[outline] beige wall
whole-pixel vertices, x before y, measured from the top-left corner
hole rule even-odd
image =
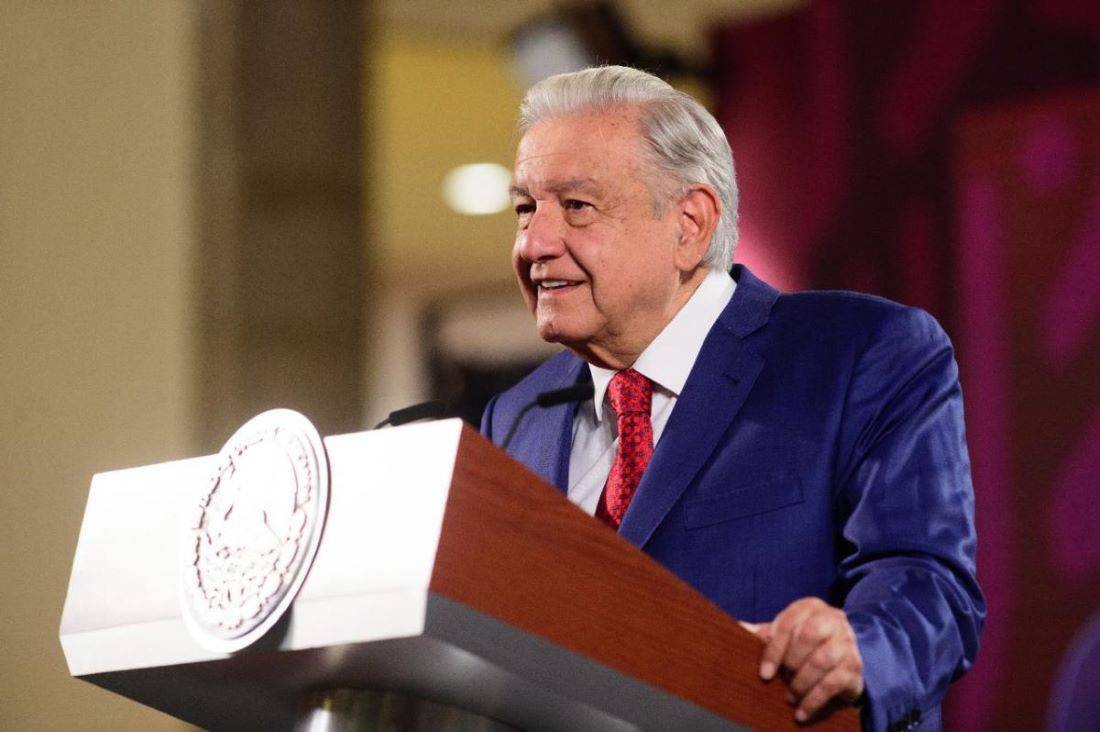
[[[505,47],[485,40],[473,43],[424,38],[387,28],[370,43],[368,110],[368,158],[373,166],[368,187],[372,196],[368,240],[374,242],[374,262],[386,279],[407,284],[410,278],[437,292],[454,289],[466,283],[511,279],[510,253],[516,220],[511,211],[482,216],[466,216],[448,209],[441,196],[442,179],[453,167],[472,162],[493,162],[511,168],[515,147],[515,114],[521,94],[518,77],[513,76]]]
[[[134,729],[179,728],[181,723],[69,677],[57,638],[59,618],[90,476],[96,471],[175,458],[193,453],[191,401],[191,210],[193,5],[177,1],[80,3],[0,0],[0,277],[0,576],[0,729]]]
[[[455,166],[476,162],[494,162],[511,168],[515,144],[515,113],[521,94],[518,77],[513,76],[505,47],[493,39],[477,38],[469,42],[410,33],[389,25],[369,43],[367,111],[367,158],[373,165],[368,174],[369,204],[366,239],[371,245],[375,278],[371,285],[371,315],[367,324],[368,362],[365,377],[365,424],[373,424],[392,410],[429,398],[420,320],[432,300],[473,289],[496,295],[503,288],[516,309],[523,309],[520,297],[513,287],[510,254],[515,227],[512,211],[482,216],[466,216],[450,210],[441,197],[442,178]]]

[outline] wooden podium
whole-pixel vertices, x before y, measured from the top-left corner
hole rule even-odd
[[[367,690],[459,710],[523,729],[571,730],[797,729],[781,682],[762,683],[757,674],[761,642],[682,581],[588,515],[459,420],[446,421],[324,438],[331,486],[323,534],[311,567],[287,614],[256,643],[235,653],[211,651],[196,641],[185,624],[179,598],[179,527],[197,486],[208,480],[217,455],[99,474],[93,478],[59,634],[71,674],[207,729],[289,729],[331,706],[333,690]],[[858,729],[858,713],[845,708],[816,725],[823,729]]]

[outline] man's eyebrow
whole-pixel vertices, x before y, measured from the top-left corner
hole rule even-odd
[[[573,191],[586,192],[592,194],[600,192],[600,188],[592,178],[575,178],[561,181],[553,181],[543,187],[550,193],[559,194]],[[510,186],[510,194],[515,197],[530,197],[529,191],[525,186],[514,184]]]

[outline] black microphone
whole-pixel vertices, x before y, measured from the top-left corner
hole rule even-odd
[[[501,447],[506,451],[517,430],[524,416],[534,407],[548,408],[562,404],[581,401],[592,398],[594,393],[594,388],[591,382],[584,382],[568,387],[539,393],[533,401],[525,405],[515,417]]]
[[[444,404],[438,401],[430,401],[416,404],[393,411],[372,429],[378,429],[387,425],[398,426],[424,419],[437,419],[447,416],[448,410]]]

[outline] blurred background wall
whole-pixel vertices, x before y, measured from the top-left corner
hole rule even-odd
[[[440,189],[451,170],[473,162],[511,166],[515,109],[524,87],[508,42],[532,19],[553,17],[551,2],[252,2],[0,0],[0,523],[5,540],[0,562],[0,726],[57,729],[179,728],[182,724],[68,677],[56,633],[89,479],[94,472],[212,452],[249,416],[273,404],[299,407],[326,433],[361,429],[401,406],[435,396],[472,418],[487,396],[553,350],[534,338],[511,281],[512,214],[461,215],[445,202]],[[623,0],[615,5],[635,46],[660,50],[649,60],[673,68],[672,81],[707,100],[731,137],[743,192],[741,260],[778,286],[862,289],[926,308],[946,325],[960,352],[978,504],[981,579],[990,599],[990,619],[977,667],[949,696],[948,722],[960,729],[1037,728],[1063,708],[1090,653],[1087,624],[1100,605],[1100,484],[1100,298],[1100,12],[1086,0],[836,2],[785,0]]]
[[[0,6],[0,430],[0,535],[4,536],[0,564],[0,687],[0,726],[9,729],[136,729],[179,727],[165,716],[68,679],[56,635],[89,476],[96,471],[184,457],[195,452],[195,288],[191,272],[196,251],[193,185],[196,140],[194,132],[195,10],[188,3],[49,3],[4,1]]]

